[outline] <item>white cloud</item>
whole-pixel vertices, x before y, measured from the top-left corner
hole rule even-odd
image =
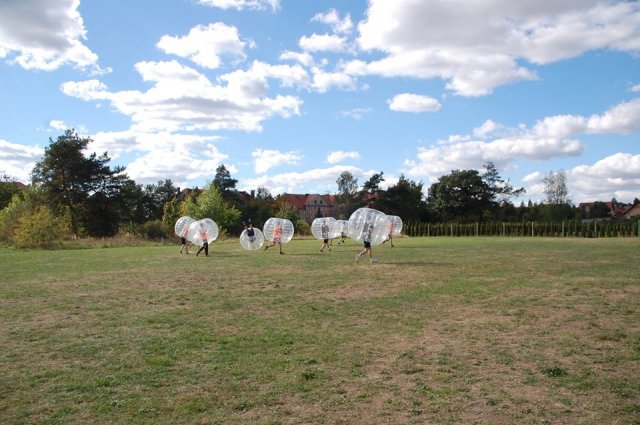
[[[620,103],[608,111],[601,115],[589,117],[588,124],[588,133],[606,133],[610,132],[627,134],[640,129],[640,98],[626,102]]]
[[[36,162],[40,161],[44,153],[42,148],[35,146],[30,146],[12,143],[0,138],[0,175],[6,174],[11,177],[16,179],[21,182],[26,183],[30,181],[30,174]]]
[[[478,141],[470,141],[448,145],[419,148],[415,159],[409,159],[405,161],[406,173],[410,176],[426,176],[433,180],[442,175],[448,174],[455,169],[479,169],[490,160],[500,169],[516,158],[524,158],[532,160],[545,160],[559,156],[576,156],[582,153],[584,147],[582,143],[576,140],[567,139],[537,138],[530,135],[524,134],[519,137],[503,138],[488,142]]]
[[[447,81],[446,87],[459,95],[476,96],[489,94],[497,87],[518,81],[537,79],[536,72],[526,67],[526,63],[545,64],[577,56],[591,50],[608,49],[637,53],[640,49],[640,9],[636,2],[599,2],[595,0],[580,0],[560,2],[515,2],[508,0],[485,2],[462,0],[454,2],[421,2],[413,0],[370,0],[365,19],[358,26],[359,32],[358,45],[366,51],[382,53],[383,57],[369,62],[358,60],[346,63],[343,70],[355,76],[372,74],[393,77],[441,78]]]
[[[215,168],[227,159],[229,155],[222,153],[213,143],[221,138],[217,136],[204,136],[189,134],[137,132],[129,130],[120,132],[99,132],[91,137],[93,141],[88,147],[91,152],[107,152],[111,160],[116,160],[122,155],[126,153],[137,155],[137,157],[127,165],[126,173],[138,183],[154,183],[161,179],[169,178],[175,183],[182,186],[195,179],[209,178],[215,174]],[[236,168],[228,164],[226,168],[233,172]]]
[[[198,0],[198,3],[203,5],[225,9],[234,8],[232,9],[242,10],[246,9],[261,10],[270,8],[274,11],[280,8],[280,0]]]
[[[636,93],[640,92],[640,84],[639,84],[632,86],[630,89],[630,91]]]
[[[293,151],[283,153],[277,150],[257,149],[250,154],[254,159],[254,168],[256,173],[261,174],[266,172],[272,168],[283,164],[292,165],[298,164],[303,157],[299,152]]]
[[[182,185],[189,181],[215,175],[216,168],[227,159],[228,155],[221,153],[215,145],[206,145],[197,151],[191,151],[175,146],[170,149],[158,149],[151,151],[129,163],[126,170],[127,174],[138,183],[153,183],[159,180],[168,178]],[[227,166],[231,173],[235,170]]]
[[[305,51],[324,51],[341,52],[347,50],[347,42],[346,38],[337,35],[327,34],[313,34],[310,36],[302,36],[299,41],[299,46]]]
[[[629,202],[640,195],[639,191],[640,185],[640,154],[623,153],[619,152],[604,158],[591,165],[581,165],[569,170],[567,178],[570,193],[575,202],[607,201],[613,197],[619,200]]]
[[[331,26],[334,33],[341,34],[347,34],[351,32],[353,28],[353,24],[351,20],[350,14],[347,13],[344,18],[340,18],[339,12],[335,9],[331,8],[328,12],[324,13],[319,13],[315,15],[311,20],[314,21],[321,22]]]
[[[586,129],[586,120],[583,116],[567,115],[559,115],[545,118],[534,125],[534,133],[540,137],[553,137],[558,138],[567,137],[584,132]]]
[[[343,161],[350,158],[353,159],[360,159],[360,154],[355,151],[332,151],[327,158],[327,162],[331,164],[335,164]]]
[[[547,117],[539,121],[531,128],[523,126],[517,129],[501,129],[506,135],[487,141],[472,140],[471,136],[455,135],[436,146],[418,148],[417,156],[404,162],[407,174],[413,176],[427,176],[434,179],[455,169],[480,169],[485,162],[492,161],[500,168],[505,166],[517,158],[525,158],[531,160],[546,160],[556,157],[580,155],[584,149],[584,144],[575,138],[583,134],[629,133],[640,128],[640,98],[616,105],[601,115],[595,114],[589,117],[574,115],[560,115]],[[477,138],[499,127],[493,121],[489,120],[473,131]]]
[[[246,58],[244,48],[248,43],[251,47],[254,43],[251,41],[241,41],[237,29],[220,22],[205,25],[198,25],[190,30],[188,35],[181,37],[176,37],[164,35],[157,44],[157,47],[169,54],[174,54],[180,57],[188,58],[198,65],[206,68],[213,69],[218,68],[221,64],[220,55],[225,54],[231,55],[242,60]]]
[[[56,130],[63,131],[70,128],[64,121],[58,120],[50,120],[49,125],[52,129]]]
[[[350,110],[340,111],[340,115],[352,118],[356,120],[361,120],[363,116],[373,111],[373,109],[371,108],[355,108]]]
[[[332,87],[337,87],[344,90],[355,90],[355,82],[353,78],[345,73],[335,72],[327,72],[320,68],[312,67],[313,80],[311,86],[312,89],[323,94]]]
[[[98,63],[98,56],[83,43],[86,38],[86,31],[82,17],[78,10],[81,0],[5,0],[0,3],[0,58],[7,57],[26,69],[42,70],[51,71],[68,64],[83,69],[99,71]]]
[[[252,179],[248,179],[243,182],[242,190],[250,190],[261,186],[269,188],[270,192],[275,195],[283,193],[297,193],[302,190],[306,191],[311,186],[316,185],[315,191],[321,193],[326,191],[335,192],[337,189],[336,178],[344,171],[349,171],[356,179],[367,179],[375,172],[371,170],[365,171],[357,167],[341,165],[338,165],[326,168],[313,169],[302,172],[296,172],[284,173],[270,176],[265,175]]]
[[[416,94],[405,93],[403,94],[398,94],[388,101],[389,109],[402,112],[412,112],[416,113],[423,112],[434,112],[439,110],[441,106],[437,100],[430,97]]]
[[[313,66],[314,62],[313,56],[307,52],[298,52],[286,51],[280,55],[279,60],[292,60],[296,61],[305,66]]]
[[[489,119],[483,123],[480,127],[473,129],[473,136],[484,139],[490,136],[496,132],[496,131],[502,127],[497,123]]]
[[[152,82],[153,86],[145,92],[134,90],[110,92],[104,84],[96,80],[64,83],[61,88],[65,94],[87,100],[109,100],[116,110],[130,117],[133,123],[132,130],[147,132],[175,132],[201,130],[224,130],[261,131],[263,121],[274,116],[288,117],[298,114],[302,102],[298,97],[278,95],[271,98],[266,96],[268,89],[268,79],[280,80],[282,86],[306,84],[307,72],[298,66],[272,66],[259,62],[254,62],[248,71],[241,70],[220,76],[219,80],[227,85],[214,84],[204,75],[175,61],[163,62],[141,62],[136,64],[136,68],[144,81]]]

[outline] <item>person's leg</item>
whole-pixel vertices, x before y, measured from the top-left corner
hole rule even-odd
[[[205,252],[205,256],[209,256],[208,251],[208,244],[209,243],[205,242],[204,247]]]
[[[282,244],[283,243],[279,242],[278,241],[279,251],[281,255],[285,253],[282,250]]]

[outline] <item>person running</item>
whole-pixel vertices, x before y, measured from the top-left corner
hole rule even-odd
[[[390,243],[391,247],[394,247],[393,242],[393,237],[392,239],[394,229],[394,225],[393,220],[389,219],[387,225],[387,233],[388,231],[387,239],[386,239],[381,243],[383,244],[387,242],[388,240]]]
[[[198,232],[198,236],[204,244],[198,249],[198,250],[196,254],[197,257],[204,249],[205,255],[205,256],[209,257],[208,250],[208,236],[203,224],[201,222]]]
[[[321,235],[323,239],[323,243],[320,249],[320,252],[324,252],[324,248],[327,247],[331,252],[331,248],[329,244],[329,226],[326,221],[326,219],[324,219],[321,228]]]
[[[180,253],[182,254],[184,249],[186,254],[189,254],[188,250],[189,250],[188,242],[186,238],[188,233],[188,226],[185,226],[182,232],[180,237],[181,239],[181,244]]]
[[[374,226],[367,223],[363,227],[363,235],[364,249],[360,253],[356,254],[356,264],[362,255],[368,253],[371,265],[376,261],[372,253],[371,241],[373,232]]]
[[[282,230],[282,226],[279,221],[275,226],[272,243],[269,246],[268,244],[265,248],[265,252],[269,248],[274,246],[277,244],[279,247],[279,251],[281,255],[284,255],[284,252],[282,250],[282,243],[281,241],[283,229]]]

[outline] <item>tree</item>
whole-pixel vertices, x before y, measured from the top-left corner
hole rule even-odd
[[[236,190],[236,185],[239,180],[231,178],[230,172],[227,169],[223,163],[217,167],[215,176],[213,182],[213,187],[217,188],[223,196],[227,195],[231,192]]]
[[[595,201],[593,207],[589,210],[588,218],[592,219],[601,218],[606,218],[611,217],[611,210],[606,203],[599,201]]]
[[[549,172],[549,174],[544,177],[543,182],[545,186],[544,192],[547,198],[547,203],[559,205],[560,204],[567,204],[571,201],[568,198],[567,180],[566,173],[562,170],[555,172]]]
[[[179,190],[175,187],[170,179],[157,181],[157,184],[147,184],[144,188],[144,221],[158,220],[162,218],[164,205],[168,202],[177,197]]]
[[[241,212],[234,206],[224,200],[220,191],[213,183],[207,183],[202,192],[195,198],[188,198],[186,207],[188,215],[195,219],[211,218],[218,224],[221,233],[231,231],[235,231],[240,227],[241,219]]]
[[[482,177],[483,181],[487,184],[488,189],[493,201],[501,202],[506,200],[510,197],[516,197],[527,192],[523,187],[516,189],[512,186],[509,179],[505,180],[501,177],[494,163],[490,161],[484,164],[485,171]]]
[[[255,198],[259,200],[273,200],[273,196],[267,188],[260,186],[262,187],[258,187],[257,192],[256,190]]]
[[[422,190],[424,185],[408,179],[401,175],[396,185],[391,186],[385,191],[380,191],[372,206],[383,211],[387,214],[400,216],[405,221],[420,221],[425,212],[425,204]]]
[[[50,137],[50,144],[45,150],[43,159],[36,164],[32,172],[32,181],[34,185],[40,188],[53,206],[65,206],[70,215],[72,234],[77,234],[81,223],[87,220],[87,200],[98,192],[104,194],[104,199],[108,200],[118,195],[126,175],[123,174],[124,167],[116,167],[112,170],[107,164],[110,160],[106,152],[98,157],[95,152],[85,157],[84,152],[92,140],[88,138],[81,138],[72,130],[68,130],[54,142]]]
[[[384,172],[381,171],[380,173],[374,173],[364,184],[362,188],[362,192],[371,195],[376,195],[380,190],[380,186],[379,188],[381,182],[386,181],[383,177]]]
[[[343,217],[348,218],[355,209],[356,200],[356,196],[358,188],[358,183],[350,171],[343,171],[340,175],[336,182],[338,186],[338,193],[336,198],[342,212]]]
[[[480,221],[484,210],[490,205],[492,195],[488,185],[479,174],[477,170],[453,170],[450,175],[440,177],[439,181],[432,184],[428,191],[428,197],[427,201],[430,209],[443,220]]]
[[[0,210],[4,209],[10,202],[14,194],[20,192],[18,185],[12,178],[5,174],[0,177]]]

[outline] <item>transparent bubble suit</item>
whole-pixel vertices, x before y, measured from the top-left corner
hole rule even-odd
[[[277,237],[276,232],[277,227],[280,226],[281,230],[280,242],[284,244],[289,242],[293,238],[294,232],[294,228],[293,224],[290,220],[286,219],[272,217],[267,220],[264,225],[262,231],[266,239],[272,242]]]
[[[340,234],[339,230],[337,228],[337,220],[332,217],[321,217],[313,220],[311,227],[311,231],[313,236],[317,239],[321,240],[328,239],[332,239],[336,237]]]
[[[388,235],[389,233],[393,236],[397,236],[401,235],[402,227],[403,229],[403,224],[402,219],[398,216],[391,215],[387,215],[389,222],[387,226],[387,231]]]
[[[190,224],[194,222],[195,220],[188,216],[181,216],[176,222],[174,228],[175,234],[180,237],[187,237],[187,235]]]
[[[254,236],[252,237],[249,236],[246,228],[240,235],[240,243],[242,247],[246,250],[257,250],[261,248],[264,243],[265,239],[263,232],[257,228],[253,228]]]
[[[348,233],[348,224],[349,224],[348,220],[336,220],[336,237],[340,236],[344,233],[346,237]]]
[[[211,218],[205,218],[194,222],[190,224],[188,232],[188,240],[194,244],[200,246],[204,245],[204,242],[211,243],[217,239],[219,231],[217,224]]]
[[[372,246],[381,244],[387,237],[387,216],[383,213],[377,210],[369,208],[359,208],[349,217],[348,236],[353,239],[363,242],[370,242]]]

